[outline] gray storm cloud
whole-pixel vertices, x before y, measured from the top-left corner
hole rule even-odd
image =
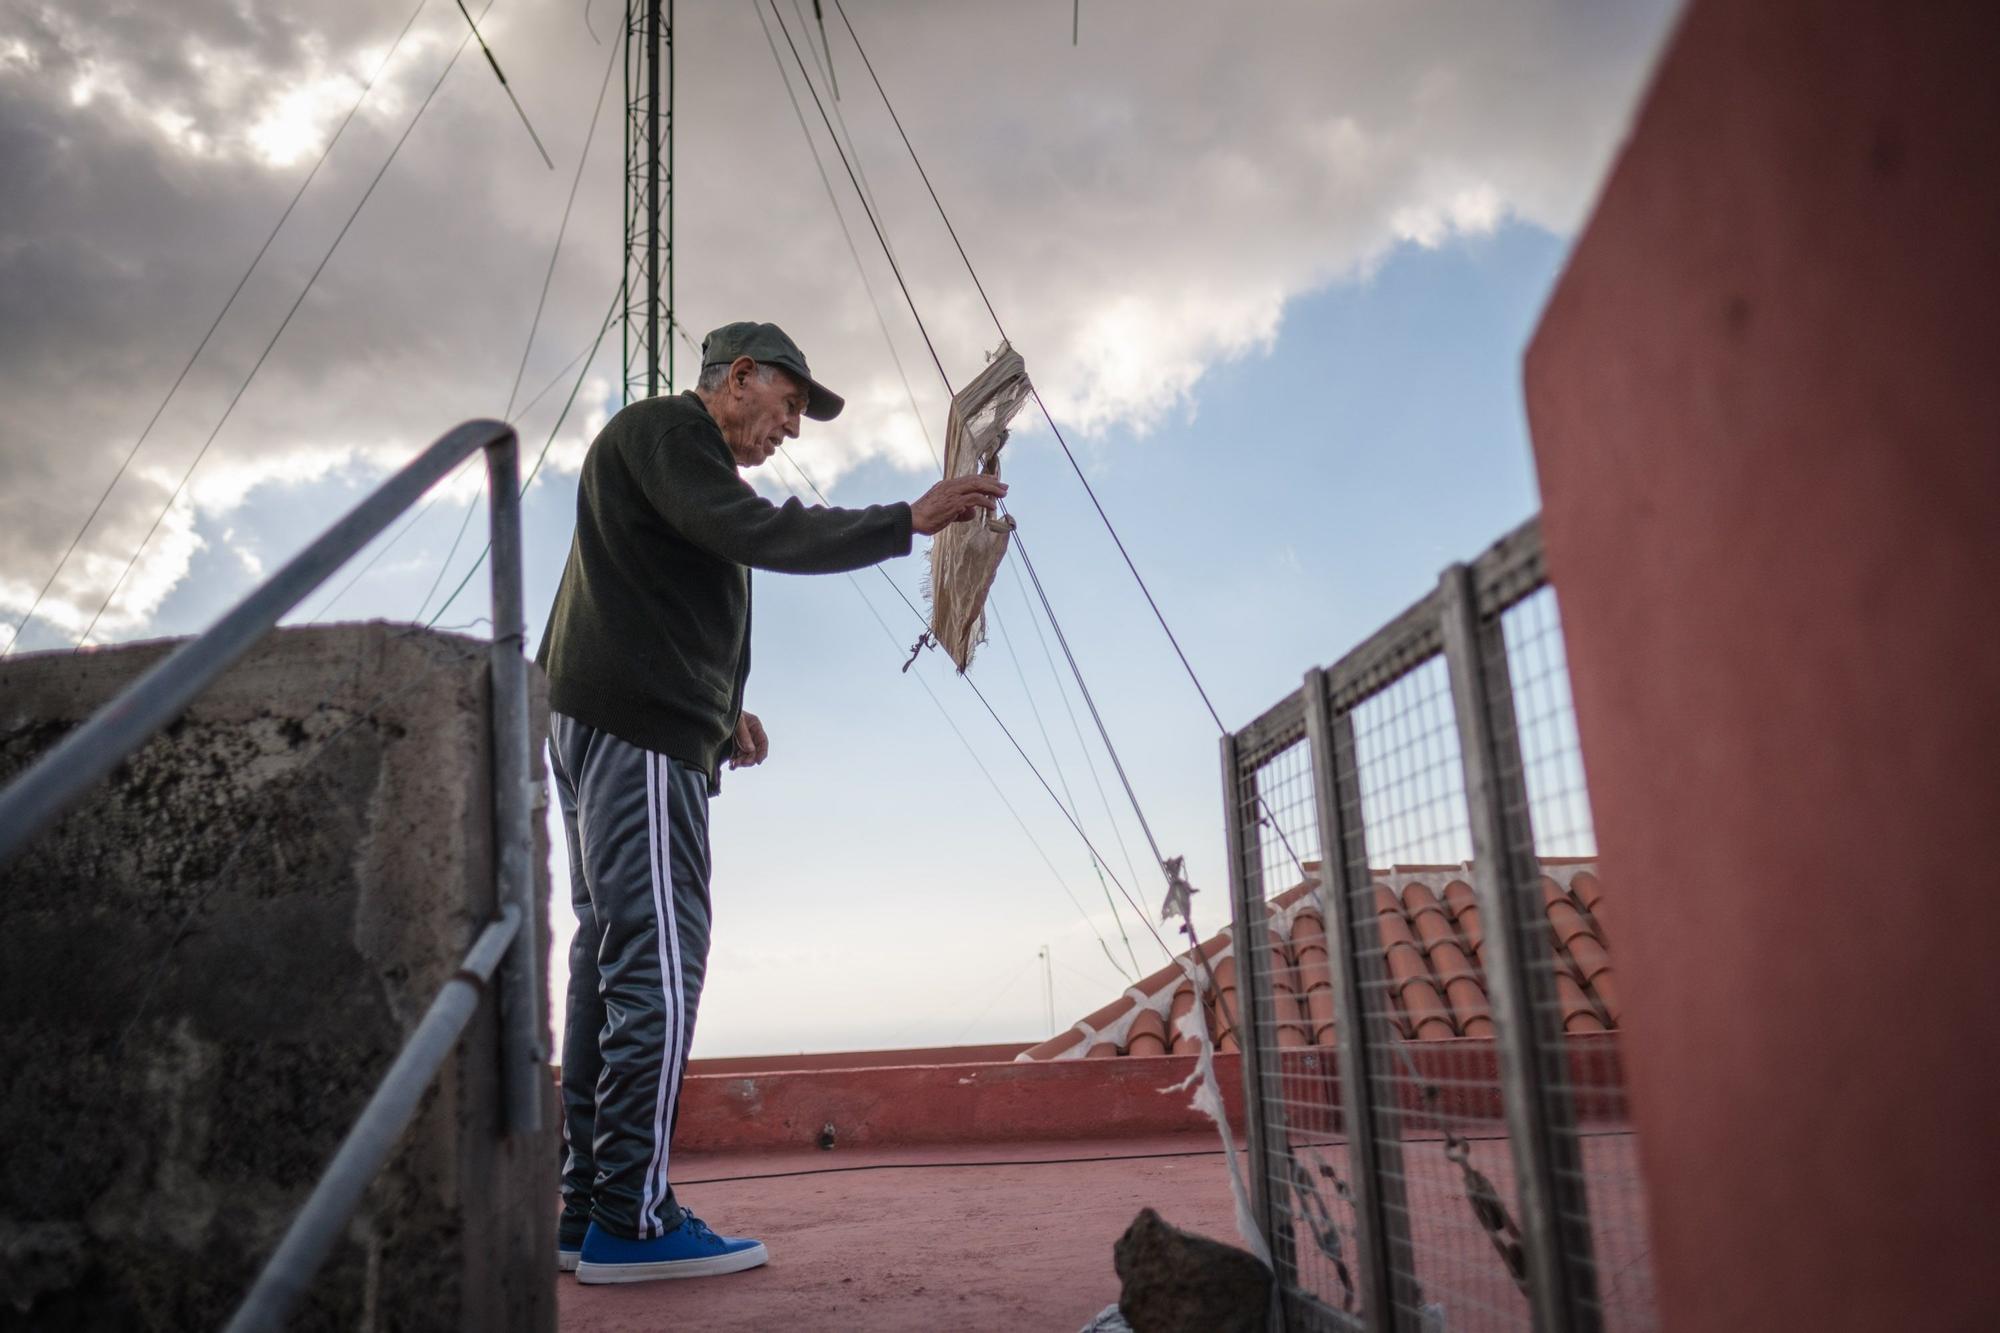
[[[1294,297],[1359,274],[1398,244],[1433,245],[1513,219],[1566,233],[1583,214],[1671,14],[1667,3],[1380,4],[1088,3],[1081,47],[1070,48],[1067,15],[1015,6],[849,1],[848,9],[996,305],[1058,417],[1084,437],[1186,411],[1207,368],[1270,345]],[[0,19],[0,618],[18,620],[410,11],[410,4],[10,3]],[[607,58],[576,7],[498,2],[482,26],[558,166],[547,171],[475,47],[457,65],[170,514],[97,637],[138,634],[190,567],[200,519],[225,519],[259,486],[386,469],[457,419],[503,411]],[[829,476],[873,456],[921,471],[930,458],[748,2],[679,6],[675,226],[679,312],[692,329],[746,316],[781,321],[855,406],[803,454]],[[37,614],[47,643],[81,630],[464,34],[456,6],[432,0]],[[952,381],[970,376],[997,338],[831,5],[826,7],[842,112],[906,278]],[[588,342],[619,279],[619,81],[615,71],[521,397],[539,387]],[[803,104],[932,434],[946,397],[809,98]],[[618,376],[615,332],[591,395],[553,454],[571,464]],[[806,51],[805,7],[778,0],[792,37]],[[614,6],[595,4],[589,21],[608,43],[619,25]],[[548,426],[548,402],[522,423],[536,448]]]

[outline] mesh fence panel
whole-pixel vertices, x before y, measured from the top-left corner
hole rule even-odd
[[[1489,663],[1488,678],[1511,680],[1511,734],[1508,708],[1495,708],[1496,738],[1503,760],[1518,755],[1520,781],[1501,784],[1511,802],[1507,824],[1518,833],[1508,851],[1523,882],[1532,882],[1543,909],[1523,947],[1523,958],[1546,973],[1546,1020],[1563,1035],[1562,1049],[1543,1061],[1543,1081],[1569,1102],[1575,1122],[1575,1152],[1557,1157],[1557,1171],[1574,1187],[1558,1196],[1587,1202],[1587,1214],[1567,1208],[1559,1220],[1586,1235],[1595,1268],[1595,1293],[1587,1302],[1605,1328],[1621,1330],[1657,1328],[1636,1138],[1631,1131],[1615,1032],[1622,1019],[1605,888],[1597,873],[1597,851],[1554,590],[1544,586],[1500,615],[1500,635],[1486,637],[1487,652],[1504,652],[1505,664]]]
[[[1621,1016],[1608,917],[1554,594],[1542,573],[1539,536],[1532,523],[1497,545],[1300,692],[1233,737],[1232,800],[1242,922],[1260,937],[1229,961],[1221,1001],[1234,1020],[1235,963],[1241,960],[1261,1191],[1289,1316],[1295,1326],[1472,1330],[1534,1327],[1530,1284],[1568,1297],[1553,1327],[1647,1329],[1657,1326],[1636,1142],[1629,1124],[1616,1038]],[[1525,995],[1532,1021],[1502,1033],[1496,1019]],[[1537,1231],[1523,1199],[1549,1201]],[[1493,864],[1474,865],[1475,823]],[[1536,1164],[1525,1189],[1515,1176],[1518,1160]],[[1554,1267],[1533,1278],[1536,1254],[1553,1256]],[[1357,1089],[1342,1088],[1341,1068],[1357,1071]],[[1453,682],[1483,698],[1456,701]],[[1485,776],[1468,800],[1468,772]]]
[[[1335,1058],[1335,1010],[1323,928],[1308,887],[1319,871],[1319,833],[1311,747],[1302,720],[1240,758],[1241,827],[1256,834],[1243,839],[1244,873],[1267,907],[1266,940],[1256,957],[1260,993],[1269,998],[1254,1027],[1262,1091],[1256,1111],[1265,1151],[1262,1184],[1270,1206],[1274,1257],[1284,1284],[1336,1310],[1357,1311],[1355,1219],[1347,1188]]]
[[[1435,655],[1363,700],[1352,712],[1360,820],[1369,874],[1351,889],[1355,916],[1373,914],[1384,965],[1364,981],[1364,1003],[1390,1020],[1384,1047],[1370,1053],[1367,1075],[1375,1104],[1392,1109],[1398,1177],[1384,1181],[1386,1224],[1404,1230],[1408,1246],[1391,1258],[1404,1281],[1397,1283],[1398,1321],[1415,1328],[1506,1329],[1529,1327],[1529,1302],[1473,1207],[1480,1190],[1448,1153],[1448,1133],[1509,1215],[1517,1213],[1483,962],[1483,934],[1468,867],[1472,848],[1459,737],[1445,659]]]

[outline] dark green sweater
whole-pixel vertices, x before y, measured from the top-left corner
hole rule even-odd
[[[714,420],[694,392],[633,402],[613,417],[591,444],[582,467],[574,539],[537,658],[550,677],[550,708],[628,742],[707,770],[714,790],[731,744],[750,664],[751,596],[749,567],[788,573],[829,573],[861,568],[911,551],[911,510],[905,502],[856,510],[768,502],[743,480]]]

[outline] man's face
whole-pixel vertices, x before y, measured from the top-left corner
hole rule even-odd
[[[724,394],[729,409],[717,423],[739,467],[757,467],[771,458],[785,438],[799,437],[801,418],[808,397],[805,385],[780,367],[749,367],[741,360],[731,370]]]

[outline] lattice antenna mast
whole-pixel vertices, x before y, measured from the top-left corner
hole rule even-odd
[[[673,218],[673,0],[628,0],[623,34],[626,111],[624,145],[624,279],[622,289],[623,402],[674,390]]]

